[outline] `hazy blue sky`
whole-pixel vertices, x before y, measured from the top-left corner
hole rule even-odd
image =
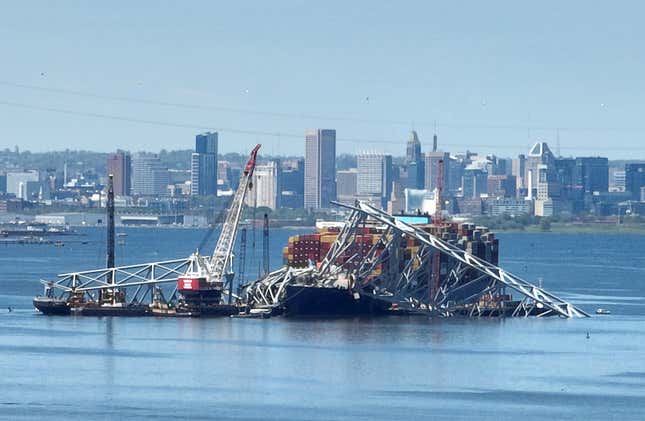
[[[263,143],[265,152],[304,153],[304,130],[309,127],[336,128],[339,152],[374,150],[403,155],[410,128],[416,128],[424,145],[430,144],[435,120],[441,146],[450,151],[474,150],[509,155],[525,152],[532,141],[547,140],[555,151],[558,127],[562,155],[604,155],[613,158],[645,158],[645,27],[643,2],[509,1],[394,2],[354,1],[209,1],[205,2],[155,1],[20,1],[3,3],[0,18],[0,148],[17,146],[31,150],[78,148],[106,151],[118,148],[152,150],[194,147],[194,135],[207,128],[220,129],[220,151],[246,151],[256,142]]]

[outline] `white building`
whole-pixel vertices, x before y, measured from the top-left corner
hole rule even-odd
[[[36,170],[26,170],[28,171],[12,172],[7,172],[6,176],[7,178],[7,194],[14,194],[18,199],[28,200],[28,183],[39,183],[39,172]]]
[[[158,156],[154,154],[139,153],[134,156],[132,160],[132,176],[133,174],[132,191],[132,195],[151,196],[168,196],[169,174],[168,169],[162,164]]]

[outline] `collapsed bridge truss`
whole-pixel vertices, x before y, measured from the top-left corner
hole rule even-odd
[[[359,294],[371,294],[381,300],[389,301],[394,307],[411,312],[420,312],[438,316],[464,315],[469,316],[501,315],[522,316],[534,315],[538,317],[556,315],[567,318],[576,317],[589,317],[587,313],[554,295],[489,262],[467,252],[458,246],[404,222],[360,200],[353,206],[335,203],[350,210],[349,216],[320,265],[302,269],[284,267],[246,286],[245,293],[248,304],[257,307],[277,307],[283,304],[286,285],[303,285],[332,288],[337,287],[350,289]],[[361,229],[368,222],[382,226],[379,240],[367,246],[361,240]],[[408,259],[402,257],[400,244],[406,239],[413,239],[420,245],[419,250]],[[433,259],[440,259],[441,264],[434,266],[440,270],[440,276],[432,276]],[[507,289],[520,295],[519,301],[510,300]]]

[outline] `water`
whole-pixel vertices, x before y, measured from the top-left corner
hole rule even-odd
[[[501,234],[503,266],[530,281],[542,278],[544,287],[592,312],[598,307],[610,308],[612,315],[581,319],[432,320],[399,318],[299,321],[277,318],[269,320],[45,317],[35,314],[30,299],[42,290],[37,279],[65,271],[101,266],[104,261],[103,232],[86,229],[85,236],[60,248],[38,245],[0,246],[0,419],[119,419],[240,419],[257,420],[302,419],[319,420],[342,419],[512,419],[645,419],[645,269],[644,260],[645,236]],[[121,264],[168,259],[188,255],[203,236],[202,230],[129,229],[125,245],[118,246],[117,262]],[[295,231],[273,230],[271,260],[273,267],[281,262],[281,248]],[[261,254],[261,239],[258,234],[257,250],[246,272],[255,276]],[[249,239],[249,258],[254,253]]]

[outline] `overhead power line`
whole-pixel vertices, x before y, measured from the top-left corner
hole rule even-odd
[[[0,85],[21,89],[25,89],[62,95],[90,98],[129,103],[198,110],[213,111],[289,119],[311,120],[318,121],[341,121],[370,124],[394,125],[410,127],[410,121],[360,118],[343,116],[336,116],[301,113],[293,113],[258,110],[213,105],[195,104],[180,102],[175,102],[125,96],[108,95],[84,91],[56,88],[0,80]],[[525,130],[572,132],[580,131],[587,132],[645,132],[645,127],[632,127],[574,126],[558,125],[554,126],[544,125],[495,123],[495,124],[444,122],[433,121],[431,122],[415,121],[413,125],[440,128],[475,130]]]
[[[304,135],[300,133],[291,133],[280,131],[252,130],[224,127],[219,127],[206,124],[186,123],[146,119],[117,115],[43,106],[10,101],[0,100],[0,104],[8,107],[55,113],[67,115],[102,119],[157,126],[181,128],[196,130],[211,130],[226,133],[282,138],[303,139]],[[400,145],[401,141],[378,139],[337,137],[336,142],[360,144]],[[468,149],[479,148],[500,149],[521,147],[523,144],[471,144],[443,143],[443,146]],[[645,146],[641,147],[623,147],[613,146],[605,148],[592,148],[596,150],[645,150]],[[580,147],[570,146],[561,149],[580,149]],[[423,145],[431,145],[424,142]]]

